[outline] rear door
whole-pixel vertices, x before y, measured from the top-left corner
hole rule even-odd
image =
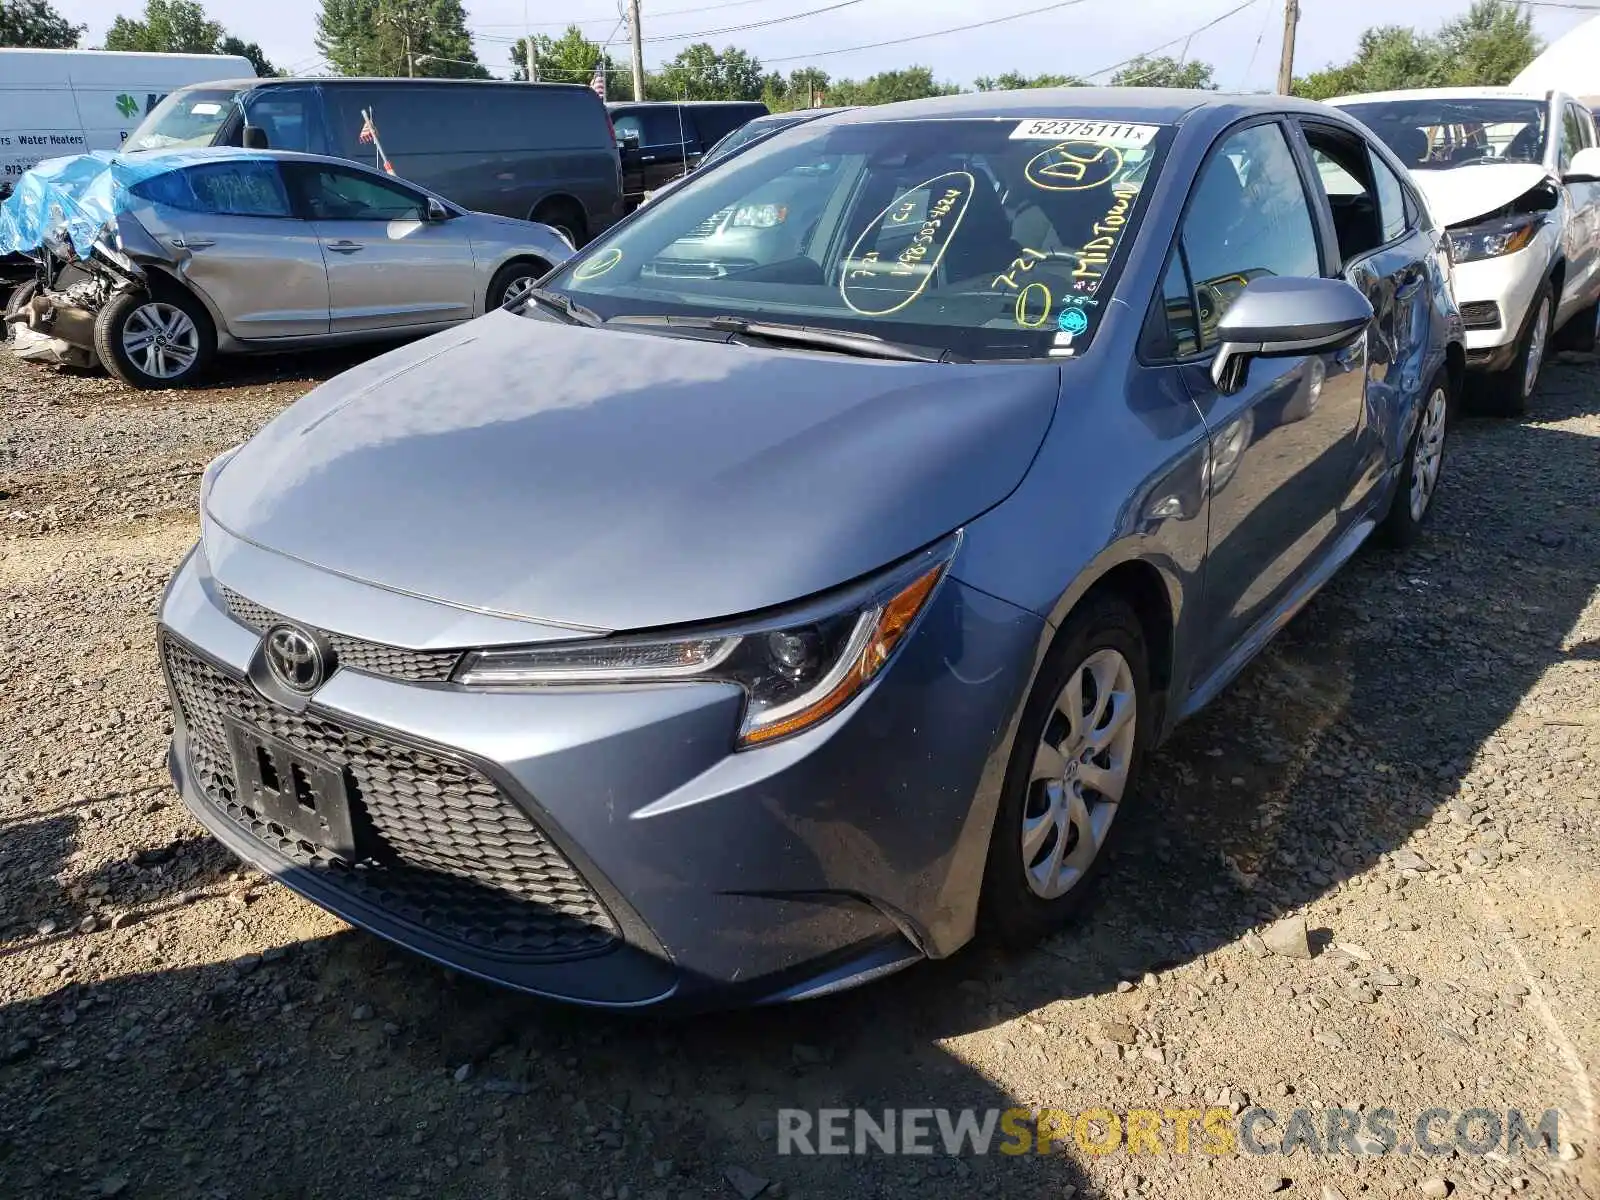
[[[472,248],[463,221],[427,221],[425,196],[402,183],[356,168],[317,162],[285,163],[298,211],[305,213],[318,236],[327,265],[330,331],[336,334],[445,324],[470,319],[474,314],[476,275]]]
[[[179,260],[184,277],[208,299],[229,333],[243,341],[323,335],[330,327],[328,278],[318,233],[309,222],[296,217],[277,163],[264,159],[242,159],[194,165],[134,183],[130,192],[142,202],[132,215]]]
[[[1287,127],[1272,119],[1237,128],[1214,147],[1193,188],[1165,285],[1169,315],[1192,311],[1192,331],[1179,345],[1195,349],[1184,377],[1207,426],[1212,451],[1208,476],[1210,516],[1203,602],[1205,639],[1195,679],[1207,678],[1223,666],[1333,548],[1342,530],[1341,506],[1354,468],[1356,432],[1361,419],[1364,352],[1361,344],[1336,353],[1252,360],[1243,389],[1227,395],[1212,382],[1210,364],[1218,343],[1217,323],[1253,279],[1271,276],[1316,277],[1327,273],[1315,211]]]

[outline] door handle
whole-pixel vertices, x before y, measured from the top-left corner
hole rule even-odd
[[[657,156],[653,155],[641,155],[639,161],[645,163],[654,162],[657,160]]]
[[[215,240],[200,238],[190,238],[176,237],[170,240],[174,248],[196,250],[209,248],[215,245]]]
[[[342,254],[349,254],[357,252],[364,248],[362,244],[346,240],[326,244],[326,249]]]

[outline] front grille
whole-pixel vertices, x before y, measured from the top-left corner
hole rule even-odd
[[[246,683],[211,666],[174,637],[165,636],[161,647],[188,735],[190,763],[203,796],[217,810],[260,841],[300,865],[326,870],[328,881],[401,920],[466,947],[530,961],[552,961],[599,953],[617,941],[617,927],[600,899],[548,837],[485,776],[459,762],[320,718],[283,711],[265,701]],[[239,722],[342,769],[349,789],[358,851],[353,862],[286,830],[241,802],[223,720]]]
[[[333,648],[337,665],[354,671],[412,682],[447,682],[461,659],[461,651],[420,651],[388,646],[323,629],[322,634]],[[224,601],[234,619],[258,634],[287,619],[225,587],[220,587]]]
[[[709,239],[719,231],[725,221],[734,211],[734,207],[728,207],[709,216],[693,229],[682,237],[679,241],[701,241]]]
[[[1469,302],[1459,305],[1464,327],[1468,330],[1493,330],[1501,327],[1501,314],[1498,303],[1491,301]]]

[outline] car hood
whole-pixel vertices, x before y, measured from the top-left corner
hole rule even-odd
[[[1499,164],[1469,165],[1440,169],[1412,169],[1411,176],[1424,195],[1432,214],[1442,225],[1449,227],[1492,212],[1510,203],[1548,178],[1546,170],[1538,164],[1503,163]]]
[[[933,541],[1006,498],[1024,476],[1051,422],[1061,381],[1056,365],[897,363],[579,327],[500,312],[357,367],[317,389],[273,420],[220,470],[207,497],[208,517],[246,541],[355,579],[472,609],[600,630],[636,629],[721,618],[795,600],[867,574]]]

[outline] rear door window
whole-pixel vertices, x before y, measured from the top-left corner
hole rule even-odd
[[[305,211],[312,219],[325,221],[356,220],[372,221],[417,220],[424,216],[426,202],[422,196],[398,183],[381,179],[363,172],[332,166],[297,163],[289,167]]]
[[[1370,164],[1377,192],[1384,244],[1400,239],[1406,231],[1408,223],[1404,190],[1400,180],[1376,153],[1370,153]]]
[[[296,87],[269,87],[255,92],[244,102],[248,123],[262,129],[266,134],[269,149],[326,154],[329,148],[321,117],[320,99],[315,89]]]
[[[182,211],[214,215],[286,218],[293,215],[283,180],[275,163],[258,160],[243,160],[197,165],[165,173],[136,183],[129,189],[133,194],[148,201]]]

